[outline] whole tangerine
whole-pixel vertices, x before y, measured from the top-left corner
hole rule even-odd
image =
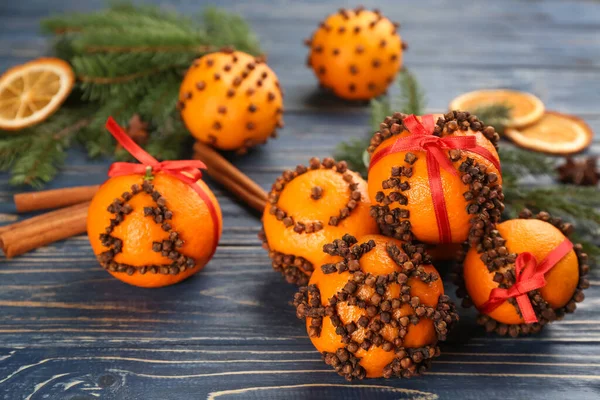
[[[306,318],[307,331],[314,346],[323,354],[325,362],[346,378],[408,377],[421,374],[428,368],[433,358],[439,355],[438,340],[444,340],[449,328],[458,318],[454,306],[444,294],[443,284],[422,245],[415,245],[379,235],[366,235],[357,240],[348,234],[323,248],[328,254],[341,257],[342,261],[323,265],[313,273],[308,286],[301,288],[294,301],[298,318]]]
[[[255,57],[243,52],[225,50],[206,55],[194,61],[184,78],[180,88],[178,108],[179,106],[182,118],[187,128],[196,139],[223,150],[236,150],[241,154],[254,145],[264,143],[271,136],[276,136],[276,127],[283,127],[283,95],[276,75],[261,57]]]
[[[436,211],[433,203],[427,157],[424,151],[412,150],[388,153],[371,166],[368,175],[368,183],[369,195],[373,204],[372,214],[376,219],[383,234],[407,241],[415,239],[430,244],[442,243],[438,227]],[[478,154],[464,150],[442,150],[456,169],[458,175],[454,175],[440,167],[441,183],[451,237],[448,243],[461,243],[468,239],[475,229],[472,220],[480,218],[498,220],[503,209],[502,178],[500,172],[493,163]],[[436,122],[433,135],[444,138],[451,137],[475,136],[477,145],[487,150],[493,159],[499,160],[496,148],[499,137],[493,127],[485,125],[470,113],[453,111],[446,114],[435,116]],[[368,151],[373,159],[381,152],[393,145],[396,140],[413,135],[403,124],[408,115],[396,113],[380,123],[380,130],[373,135]]]
[[[340,9],[325,20],[306,43],[310,48],[307,64],[313,69],[322,87],[332,90],[339,97],[353,100],[370,99],[385,92],[402,65],[403,43],[397,31],[398,24],[393,23],[378,11],[369,11],[359,7],[353,10]]]
[[[196,183],[211,202],[206,203],[191,186],[163,172],[158,172],[150,180],[140,174],[124,175],[111,178],[102,185],[92,200],[88,213],[87,227],[90,243],[102,267],[115,277],[129,284],[142,287],[160,287],[174,284],[187,278],[201,270],[210,260],[221,235],[222,219],[220,207],[214,195],[205,183],[199,179]]]
[[[283,274],[288,282],[300,285],[306,284],[315,267],[334,259],[323,252],[323,245],[347,233],[360,236],[379,232],[376,223],[369,215],[370,205],[367,194],[367,184],[357,173],[348,170],[346,162],[336,162],[329,157],[322,160],[312,157],[308,167],[300,165],[294,170],[285,171],[275,182],[269,195],[269,201],[263,213],[263,230],[260,236],[271,257],[273,268]]]
[[[499,287],[510,288],[515,282],[515,262],[518,255],[524,252],[530,252],[538,263],[566,239],[566,234],[573,228],[568,224],[564,224],[560,220],[551,218],[547,213],[540,213],[537,219],[513,219],[497,224],[495,229],[483,241],[484,245],[470,248],[463,263],[462,271],[466,293],[475,307],[479,308],[487,302],[493,289]],[[539,289],[528,293],[539,323],[526,324],[515,298],[511,298],[492,311],[480,317],[479,322],[484,325],[488,331],[495,331],[502,335],[508,334],[514,336],[538,331],[546,324],[562,317],[567,312],[574,312],[577,303],[584,299],[583,290],[589,286],[589,282],[584,277],[589,268],[585,263],[587,258],[580,245],[576,245],[545,274],[546,285]],[[526,211],[524,216],[531,217]]]

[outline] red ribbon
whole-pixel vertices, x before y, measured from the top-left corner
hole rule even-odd
[[[108,176],[112,177],[135,174],[145,174],[148,167],[151,167],[153,173],[162,172],[175,178],[189,185],[201,198],[207,207],[213,223],[213,247],[209,258],[213,256],[217,248],[220,229],[219,218],[215,207],[207,193],[196,183],[202,176],[200,169],[206,169],[206,165],[202,161],[196,160],[177,160],[160,162],[146,152],[131,139],[112,117],[109,117],[106,123],[106,128],[123,148],[127,150],[134,158],[138,160],[141,164],[134,163],[118,162],[112,164],[109,169]]]
[[[480,155],[494,165],[500,173],[500,163],[492,153],[484,147],[477,145],[476,136],[454,136],[438,137],[433,135],[435,124],[433,115],[425,115],[420,122],[415,115],[410,115],[403,120],[403,124],[412,135],[399,138],[390,146],[377,153],[371,159],[369,169],[386,156],[395,153],[409,151],[425,151],[429,183],[441,243],[452,243],[451,231],[440,172],[440,167],[454,176],[459,176],[446,151],[454,149],[466,150]]]
[[[531,291],[538,289],[546,285],[545,274],[549,271],[572,250],[573,244],[566,238],[559,246],[553,249],[539,264],[533,254],[526,252],[519,254],[515,262],[515,275],[516,279],[515,283],[508,289],[500,288],[496,288],[491,291],[488,301],[478,308],[482,313],[487,314],[493,311],[510,298],[516,298],[521,313],[526,323],[533,323],[538,322],[537,317],[527,294]]]

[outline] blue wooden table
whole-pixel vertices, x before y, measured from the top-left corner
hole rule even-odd
[[[224,217],[223,237],[215,257],[200,274],[176,286],[155,290],[130,287],[112,278],[97,263],[85,236],[76,237],[8,261],[0,257],[0,399],[176,399],[283,398],[482,399],[600,399],[600,273],[594,268],[585,302],[562,322],[551,325],[540,335],[517,339],[488,336],[475,323],[473,310],[461,310],[461,323],[442,348],[443,354],[426,376],[409,380],[368,380],[348,384],[321,361],[290,303],[295,290],[271,270],[270,262],[258,239],[259,218],[209,180],[222,206]],[[416,74],[427,93],[430,112],[444,111],[451,98],[465,91],[489,87],[507,87],[530,91],[540,96],[549,108],[581,116],[600,134],[600,2],[590,0],[486,1],[419,0],[364,2],[403,24],[400,32],[410,45],[404,64]],[[325,15],[351,3],[316,1],[264,0],[243,2],[219,1],[219,5],[243,14],[260,36],[262,45],[286,92],[286,125],[279,138],[234,162],[266,189],[283,169],[307,162],[309,157],[330,155],[338,141],[364,135],[368,122],[368,107],[321,96],[312,72],[304,67],[306,51],[301,42]],[[47,40],[38,33],[39,19],[57,11],[101,9],[103,1],[55,0],[5,0],[0,3],[0,71],[48,52]],[[50,188],[103,182],[110,161],[88,161],[81,151],[71,151],[67,166]],[[17,189],[8,186],[8,175],[0,175],[0,224],[18,220],[10,197]],[[155,1],[162,5],[189,13],[199,11],[203,3],[193,0]],[[600,155],[600,140],[598,134],[589,152]],[[450,283],[445,291],[455,292]]]

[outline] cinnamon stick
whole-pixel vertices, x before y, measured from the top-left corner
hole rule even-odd
[[[261,196],[257,196],[248,192],[246,188],[238,182],[232,179],[219,171],[214,170],[210,175],[216,180],[228,189],[228,191],[244,202],[246,204],[252,208],[260,212],[264,210],[265,206],[267,203],[266,192],[264,198]]]
[[[80,203],[91,200],[101,185],[94,185],[92,186],[84,186],[58,189],[26,193],[22,193],[14,195],[14,201],[18,212],[26,212],[38,210],[60,208]]]
[[[66,207],[42,214],[11,224],[0,227],[0,237],[5,232],[17,229],[20,229],[28,226],[41,224],[46,220],[54,218],[71,212],[78,207],[85,207],[89,206],[89,202],[85,202],[70,207]]]
[[[0,246],[7,258],[11,258],[29,251],[72,236],[86,232],[86,224],[89,201],[42,215],[22,222],[14,224],[4,231],[0,233]],[[28,221],[36,219],[32,223]]]
[[[233,165],[216,151],[206,144],[197,141],[194,146],[194,158],[203,161],[207,166],[207,173],[215,180],[220,183],[237,197],[251,207],[261,212],[263,211],[268,199],[267,193],[255,182]]]

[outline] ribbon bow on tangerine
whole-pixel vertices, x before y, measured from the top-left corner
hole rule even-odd
[[[101,266],[118,279],[130,284],[143,287],[159,287],[174,284],[196,273],[206,265],[214,254],[221,234],[222,218],[218,202],[211,190],[201,179],[204,164],[199,161],[188,160],[160,162],[140,148],[113,119],[109,117],[106,127],[115,138],[139,163],[114,163],[109,170],[109,179],[102,185],[90,204],[87,223],[89,240]]]
[[[528,252],[520,253],[515,262],[515,275],[516,281],[514,285],[507,289],[501,288],[496,288],[491,291],[488,301],[478,308],[483,314],[488,314],[496,309],[509,298],[516,298],[520,310],[526,323],[532,323],[539,322],[528,296],[528,292],[544,287],[546,284],[545,274],[549,271],[563,258],[573,249],[573,244],[566,238],[562,243],[548,254],[542,261],[538,263],[534,255]]]
[[[124,149],[143,164],[120,162],[113,163],[109,169],[108,174],[111,177],[134,174],[146,173],[150,167],[152,172],[156,173],[161,171],[191,186],[201,198],[208,208],[212,221],[219,221],[216,210],[211,200],[202,188],[196,183],[202,176],[200,169],[206,169],[206,165],[202,161],[196,160],[182,160],[166,161],[160,162],[146,152],[130,138],[112,117],[109,117],[106,124],[107,129]],[[219,223],[213,223],[214,237],[218,237],[220,230]],[[210,258],[213,255],[217,247],[218,241],[214,239],[214,243]]]
[[[403,120],[403,124],[412,135],[398,138],[393,145],[375,154],[371,160],[369,168],[371,168],[384,157],[391,154],[408,151],[422,151],[426,153],[427,167],[430,187],[441,243],[452,243],[450,224],[442,185],[440,167],[458,178],[458,173],[450,160],[446,151],[454,149],[464,150],[478,154],[490,162],[500,172],[500,164],[497,158],[487,149],[477,144],[475,136],[454,136],[440,137],[433,135],[435,124],[433,115],[425,115],[420,122],[415,115],[410,115]]]

